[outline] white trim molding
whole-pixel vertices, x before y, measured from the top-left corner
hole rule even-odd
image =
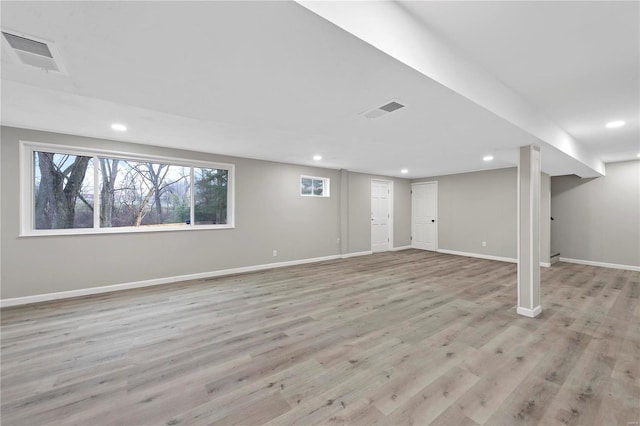
[[[0,308],[64,299],[112,292],[117,291],[141,288],[168,284],[185,281],[204,279],[241,273],[252,272],[271,269],[325,261],[339,259],[344,256],[336,255],[289,261],[280,262],[251,266],[199,273],[160,278],[140,281],[72,290],[60,292],[4,299],[0,300]],[[371,252],[362,252],[365,254],[371,254]],[[353,255],[360,255],[358,252]]]
[[[408,245],[409,246],[404,246],[394,247],[389,250],[391,251],[400,251],[405,250],[412,249],[412,246]]]
[[[523,307],[517,307],[517,313],[524,316],[528,317],[533,318],[537,317],[542,311],[541,305],[539,305],[532,309],[530,309]]]
[[[340,256],[340,258],[348,258],[361,256],[370,255],[373,253],[370,249],[369,251],[355,252],[351,253],[347,253]]]
[[[463,252],[445,249],[437,249],[436,251],[440,253],[469,257],[479,258],[483,259],[500,261],[512,263],[517,263],[517,259],[513,258],[504,257],[489,255],[467,252]]]
[[[640,272],[640,266],[627,265],[601,262],[585,260],[566,258],[560,257],[558,261],[563,262],[593,266],[625,270],[634,271]]]
[[[436,251],[440,253],[447,254],[469,257],[479,258],[483,259],[501,261],[511,263],[517,263],[517,259],[515,258],[502,257],[498,256],[488,255],[469,252],[463,252],[445,249],[437,249]],[[540,267],[549,267],[552,265],[547,262],[540,262]],[[411,248],[410,246],[406,248]]]

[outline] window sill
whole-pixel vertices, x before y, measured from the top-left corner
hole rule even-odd
[[[208,225],[192,226],[188,225],[178,226],[152,226],[130,227],[104,228],[99,229],[89,228],[50,230],[41,230],[22,232],[18,236],[19,238],[63,236],[92,235],[127,234],[165,232],[194,231],[216,230],[235,229],[235,226],[231,224],[225,225]]]

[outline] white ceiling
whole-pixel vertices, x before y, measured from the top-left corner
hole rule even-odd
[[[619,161],[633,158],[640,150],[640,2],[602,1],[440,2],[401,1],[403,6],[445,40],[477,62],[544,112],[566,131],[589,148],[605,162]],[[614,131],[604,128],[606,121],[626,120],[627,126]]]
[[[2,28],[56,43],[68,74],[46,73],[17,63],[2,40],[2,124],[200,151],[398,176],[400,168],[409,168],[409,178],[515,165],[517,147],[537,142],[543,146],[543,169],[552,174],[577,173],[576,161],[518,127],[296,4],[285,2],[1,2]],[[588,4],[579,10],[564,6],[554,11],[546,3],[469,3],[403,2],[403,6],[451,43],[542,110],[587,149],[606,161],[633,159],[640,150],[638,123],[638,3],[622,3],[609,14]],[[407,107],[372,121],[363,117],[360,113],[396,98]],[[598,47],[619,42],[621,46],[594,58],[586,57],[594,42]],[[621,117],[629,124],[615,132],[603,130],[604,122]],[[125,122],[130,129],[125,135],[111,131],[111,122]],[[577,52],[574,58],[559,65],[563,52]],[[497,157],[491,164],[481,161],[486,153]],[[319,153],[325,158],[319,165],[310,158]]]

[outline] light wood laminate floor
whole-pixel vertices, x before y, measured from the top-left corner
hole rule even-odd
[[[516,265],[415,250],[408,250],[299,266],[1,310],[1,425],[71,425],[311,424],[476,425],[637,425],[640,420],[640,273],[563,263],[542,270],[543,314],[534,320],[516,315]]]

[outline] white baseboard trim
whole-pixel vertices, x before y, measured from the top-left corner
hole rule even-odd
[[[413,247],[411,246],[401,246],[399,247],[395,247],[390,250],[391,251],[398,251],[410,249]]]
[[[374,252],[371,251],[361,251],[363,252],[358,252],[348,253],[341,255],[340,258],[348,258],[361,256],[370,255]]]
[[[495,256],[466,252],[462,252],[444,249],[438,249],[435,251],[442,253],[470,257],[480,258],[489,260],[493,260],[506,262],[513,263],[517,263],[517,258],[511,258]],[[552,265],[547,262],[540,262],[540,267],[549,267]]]
[[[517,263],[517,259],[513,258],[502,257],[475,253],[457,251],[445,249],[437,249],[436,251],[440,253],[455,255],[469,257],[479,258],[483,259],[500,261],[512,263]]]
[[[297,260],[280,262],[236,268],[168,277],[125,283],[73,290],[29,296],[4,299],[0,299],[0,308],[22,305],[41,302],[98,294],[167,284],[184,281],[202,279],[248,272],[252,272],[270,269],[338,259],[344,256],[336,255]],[[360,255],[356,253],[351,255]]]
[[[577,259],[573,259],[560,257],[560,261],[562,262],[594,266],[609,268],[626,270],[635,271],[640,271],[640,266],[627,265],[621,264],[617,264],[601,262],[584,260]]]
[[[534,318],[538,316],[542,311],[541,305],[539,305],[532,309],[531,309],[523,307],[517,307],[517,311],[516,309],[517,314],[532,318]]]

